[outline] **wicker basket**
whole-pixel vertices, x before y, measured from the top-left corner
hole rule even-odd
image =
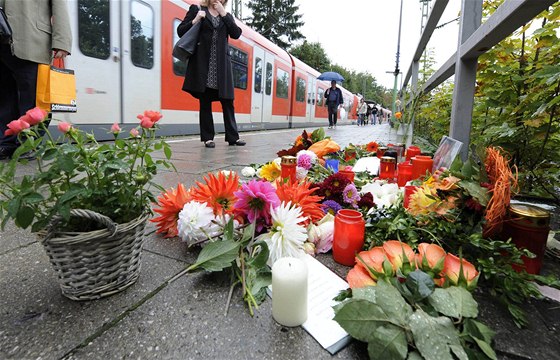
[[[43,234],[42,241],[51,262],[58,276],[63,295],[73,300],[92,300],[112,295],[125,289],[134,283],[138,278],[141,264],[140,258],[143,245],[145,225],[149,214],[145,214],[125,224],[115,224],[110,218],[89,210],[71,210],[71,216],[98,222],[108,228],[87,232],[57,232],[56,226],[62,218],[54,218]]]

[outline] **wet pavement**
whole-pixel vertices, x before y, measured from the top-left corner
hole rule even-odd
[[[165,239],[153,233],[154,227],[150,223],[142,257],[142,270],[138,282],[121,293],[96,301],[76,302],[62,296],[56,278],[42,245],[32,233],[9,226],[0,236],[0,359],[153,359],[367,359],[367,347],[357,341],[332,356],[301,328],[284,328],[272,320],[270,300],[265,301],[252,319],[240,296],[240,288],[234,293],[228,314],[224,315],[230,280],[218,274],[198,273],[188,274],[166,286],[167,281],[196,260],[197,250],[188,250],[185,244],[176,239]],[[274,158],[278,150],[287,147],[303,129],[284,130],[243,133],[242,138],[248,142],[246,147],[228,146],[222,135],[216,137],[216,149],[206,149],[196,136],[169,139],[177,172],[161,172],[155,180],[164,187],[175,187],[179,181],[189,187],[209,171],[239,170],[252,163],[264,163]],[[548,299],[532,301],[524,307],[532,324],[525,330],[516,328],[506,311],[487,297],[479,295],[481,319],[497,332],[495,347],[501,359],[560,359],[560,303]],[[343,147],[350,143],[364,144],[370,141],[395,142],[396,134],[387,124],[361,127],[350,125],[324,131]],[[328,254],[318,258],[338,274],[344,277],[349,268],[335,264]],[[545,271],[560,274],[558,259],[546,258]]]

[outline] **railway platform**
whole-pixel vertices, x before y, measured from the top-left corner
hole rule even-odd
[[[286,328],[279,325],[271,318],[271,300],[264,301],[252,319],[237,289],[232,299],[228,314],[224,314],[230,279],[202,272],[187,274],[165,287],[166,282],[196,260],[197,250],[189,250],[179,239],[165,239],[153,233],[154,228],[151,223],[143,254],[140,279],[129,289],[105,299],[87,302],[75,302],[63,297],[42,245],[34,235],[9,225],[0,235],[0,359],[306,359],[367,359],[367,348],[365,344],[353,342],[333,357],[300,327]],[[246,147],[228,146],[222,135],[216,137],[216,149],[206,149],[196,136],[169,139],[173,152],[173,160],[178,172],[161,172],[155,180],[164,187],[175,187],[179,181],[189,187],[209,171],[230,170],[238,171],[248,164],[270,161],[280,149],[287,147],[303,129],[241,133],[242,138],[248,142]],[[560,326],[560,303],[549,299],[532,301],[524,307],[531,322],[527,329],[517,329],[505,310],[484,295],[477,295],[480,305],[481,319],[497,332],[495,345],[500,359],[560,359],[560,344],[558,337]],[[361,127],[349,125],[324,130],[343,147],[350,143],[361,144],[374,140],[385,143],[395,141],[396,133],[387,124]],[[328,254],[318,259],[342,277],[350,269],[336,264]],[[560,274],[560,265],[547,258],[546,271]]]

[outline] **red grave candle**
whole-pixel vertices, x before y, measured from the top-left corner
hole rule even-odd
[[[340,209],[335,216],[334,225],[333,248],[333,257],[336,262],[348,266],[353,266],[355,263],[355,255],[362,250],[364,244],[365,228],[365,221],[359,211],[348,209]]]
[[[412,180],[414,180],[425,176],[427,172],[431,173],[433,165],[433,159],[429,156],[416,155],[412,160]]]
[[[405,186],[408,181],[413,179],[412,178],[412,165],[410,162],[406,161],[398,164],[397,181],[399,187],[401,187]]]
[[[388,156],[383,156],[380,160],[380,173],[379,175],[380,179],[392,180],[395,176],[396,164],[396,159],[392,157]]]
[[[421,150],[419,147],[415,146],[410,146],[406,151],[406,160],[409,161],[414,157],[421,154]]]
[[[281,176],[284,181],[288,180],[292,182],[290,183],[295,183],[297,179],[296,174],[297,158],[292,156],[283,156],[281,159]]]
[[[405,187],[403,203],[404,208],[408,208],[410,199],[410,196],[417,190],[418,186],[412,185],[406,185]]]

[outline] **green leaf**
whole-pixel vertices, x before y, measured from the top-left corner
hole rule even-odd
[[[251,291],[253,295],[256,295],[262,288],[266,288],[270,285],[272,280],[272,276],[270,271],[266,272],[262,272],[258,273],[253,284],[252,283]]]
[[[389,319],[380,306],[371,302],[364,300],[357,300],[351,299],[338,308],[334,318],[335,321],[354,338],[365,342],[369,342],[375,339],[374,335],[377,328],[384,325],[393,323],[393,320]]]
[[[487,189],[480,186],[478,183],[470,181],[461,181],[461,187],[478,202],[483,206],[486,206],[489,200],[489,195]]]
[[[413,351],[408,354],[407,360],[423,360],[422,356],[416,351]]]
[[[489,328],[489,327],[482,323],[473,319],[465,319],[464,326],[464,333],[474,338],[481,339],[488,343],[491,343],[494,336],[495,336],[495,332]]]
[[[269,249],[267,244],[263,241],[257,241],[253,246],[253,255],[248,262],[251,266],[257,268],[261,268],[265,267],[269,257]]]
[[[224,228],[223,235],[223,239],[226,240],[234,240],[234,221],[233,216],[227,223]]]
[[[446,316],[457,318],[465,317],[470,318],[475,318],[478,314],[478,305],[471,293],[462,287],[453,286],[445,289],[437,288],[434,292],[428,299],[429,303],[440,313]]]
[[[201,251],[195,264],[192,265],[186,270],[191,271],[201,267],[208,271],[213,272],[220,271],[231,266],[231,263],[237,258],[239,250],[239,243],[229,240],[222,241],[218,241],[207,244]]]
[[[32,223],[35,213],[33,209],[29,207],[25,206],[22,206],[18,211],[15,219],[15,223],[17,226],[25,229],[26,228]]]
[[[479,347],[484,353],[488,357],[493,360],[497,360],[497,356],[495,352],[492,348],[490,344],[489,344],[483,340],[477,338],[473,338]]]
[[[166,157],[167,160],[171,159],[172,153],[172,151],[170,147],[166,144],[164,144],[164,153]]]
[[[57,159],[57,163],[61,170],[66,173],[72,173],[76,166],[74,160],[73,156],[63,156],[58,158]]]
[[[405,360],[408,352],[408,345],[405,331],[397,326],[389,324],[387,324],[377,328],[374,334],[374,339],[368,343],[368,352],[370,359]]]
[[[375,295],[375,303],[379,305],[387,316],[397,322],[399,325],[406,326],[408,322],[409,318],[412,313],[412,308],[405,300],[397,288],[385,281],[379,281],[376,286]]]
[[[364,300],[369,301],[373,303],[377,303],[376,298],[376,286],[369,286],[361,288],[356,288],[352,290],[352,298],[358,300]]]
[[[35,192],[27,194],[23,197],[23,201],[28,204],[31,204],[38,203],[44,200],[43,196],[40,194]]]
[[[409,290],[413,297],[416,302],[420,301],[426,298],[432,294],[435,287],[434,283],[433,278],[424,272],[419,270],[414,270],[416,271],[410,273],[405,281],[405,285]]]
[[[411,315],[409,324],[413,335],[415,345],[423,357],[427,359],[448,360],[454,360],[452,355],[450,345],[454,345],[461,346],[458,333],[451,320],[446,317],[432,317],[420,309]],[[452,352],[461,360],[467,360],[467,354],[463,351],[458,353],[455,351]]]

